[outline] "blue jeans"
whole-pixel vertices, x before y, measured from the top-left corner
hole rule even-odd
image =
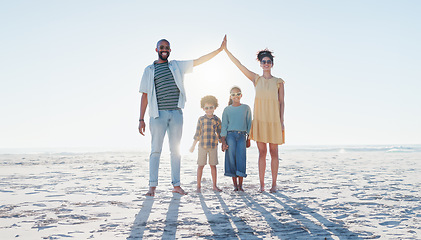
[[[151,152],[149,162],[149,187],[156,187],[158,184],[158,175],[160,159],[164,137],[167,132],[168,134],[171,164],[171,177],[173,186],[180,186],[180,168],[181,156],[179,148],[180,142],[182,136],[183,118],[182,109],[178,110],[160,110],[157,118],[150,117],[151,146]]]
[[[228,144],[228,148],[225,153],[225,176],[236,177],[247,177],[246,170],[246,132],[228,131],[226,138],[226,143]]]

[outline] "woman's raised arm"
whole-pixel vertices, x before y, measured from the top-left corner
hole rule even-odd
[[[249,70],[243,65],[241,63],[238,59],[234,57],[232,53],[227,49],[226,43],[225,42],[224,49],[224,50],[227,54],[230,59],[240,70],[244,75],[254,83],[255,78],[257,74]]]

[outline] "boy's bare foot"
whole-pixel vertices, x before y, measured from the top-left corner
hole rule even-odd
[[[273,186],[270,190],[269,192],[272,193],[276,193],[277,191],[277,190],[276,186]]]
[[[222,192],[222,190],[216,186],[214,186],[213,189],[213,191]]]
[[[181,195],[187,195],[187,193],[179,186],[174,186],[174,188],[172,192],[175,193],[177,193]]]
[[[265,189],[263,188],[259,188],[261,189],[257,192],[261,193],[265,192]]]
[[[152,198],[155,194],[156,187],[150,187],[149,190],[145,195],[148,196],[152,196]]]

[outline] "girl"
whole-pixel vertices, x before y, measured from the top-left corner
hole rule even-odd
[[[225,176],[229,176],[232,177],[234,187],[234,191],[244,191],[242,187],[243,178],[247,176],[246,171],[246,135],[250,134],[251,124],[251,110],[249,106],[240,102],[242,95],[240,87],[233,87],[230,91],[230,98],[228,106],[224,109],[222,117],[222,127],[221,131],[222,151],[225,151]]]
[[[257,146],[259,151],[259,159],[258,163],[259,169],[260,193],[265,190],[264,178],[266,167],[267,144],[269,144],[269,149],[271,157],[272,186],[269,192],[273,193],[277,191],[276,186],[279,165],[278,150],[278,145],[285,144],[284,135],[284,81],[280,78],[276,78],[271,73],[274,64],[272,52],[266,49],[258,52],[257,58],[263,71],[263,75],[259,75],[249,70],[244,66],[229,52],[225,43],[224,49],[231,60],[240,70],[253,84],[256,92],[255,97],[253,121],[251,129],[251,133],[250,137],[257,142]]]

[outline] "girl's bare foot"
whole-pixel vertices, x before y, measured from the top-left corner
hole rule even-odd
[[[218,192],[222,192],[222,190],[216,186],[215,187],[214,185],[213,190]]]
[[[234,191],[238,191],[239,190],[237,186],[235,186],[234,189]]]
[[[239,185],[238,190],[239,191],[245,192],[244,191],[244,190],[241,185],[240,187]]]
[[[156,187],[150,187],[149,190],[145,195],[148,196],[152,196],[152,198],[155,194]]]
[[[181,195],[187,195],[187,193],[179,186],[174,186],[174,188],[172,192],[175,193],[179,193]]]

